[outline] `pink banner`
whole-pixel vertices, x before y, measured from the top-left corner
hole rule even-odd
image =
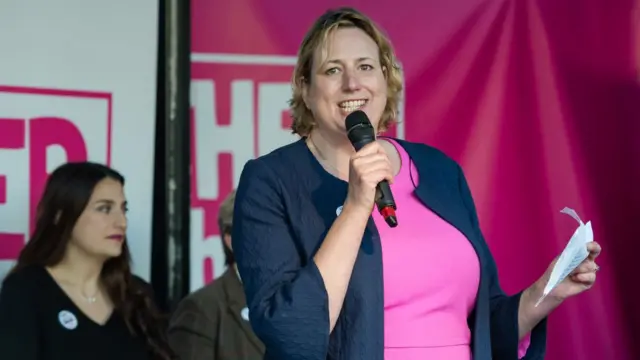
[[[637,4],[626,0],[605,1],[505,1],[460,0],[447,2],[399,0],[389,4],[349,1],[298,2],[289,0],[216,2],[193,0],[192,5],[194,160],[192,246],[192,287],[197,287],[219,275],[224,268],[216,221],[218,204],[236,183],[245,161],[295,139],[287,131],[286,101],[290,95],[289,83],[298,45],[313,20],[328,8],[352,4],[372,17],[388,31],[405,71],[406,101],[403,128],[397,129],[398,136],[434,145],[462,163],[476,200],[483,231],[497,261],[504,290],[513,293],[535,281],[564,247],[577,224],[559,211],[566,206],[576,209],[583,219],[592,221],[596,240],[605,248],[598,262],[602,269],[595,288],[565,304],[550,316],[547,360],[640,359],[640,348],[632,342],[631,330],[640,323],[640,310],[634,303],[640,295],[635,282],[635,218],[640,212],[640,80],[640,24]]]

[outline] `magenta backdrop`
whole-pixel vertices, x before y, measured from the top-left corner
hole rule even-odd
[[[327,8],[349,4],[369,14],[388,31],[404,68],[406,84],[405,138],[437,146],[463,165],[474,194],[484,232],[499,266],[502,285],[508,293],[518,291],[539,277],[553,257],[560,253],[577,223],[559,212],[565,205],[576,209],[583,219],[592,221],[596,239],[606,249],[599,261],[601,268],[597,285],[589,292],[567,302],[549,318],[548,360],[628,360],[640,358],[640,347],[632,341],[631,331],[640,324],[640,307],[633,304],[640,296],[635,275],[637,233],[632,225],[640,214],[640,30],[639,3],[631,0],[542,0],[538,1],[422,0],[399,0],[377,4],[373,1],[192,0],[192,43],[194,53],[222,54],[293,55],[310,23]],[[232,185],[231,160],[220,157],[218,192],[223,197]],[[216,200],[205,205],[205,236],[215,235]],[[252,70],[255,78],[281,77],[265,68]],[[219,114],[229,114],[229,94],[220,95],[228,104],[217,104]],[[213,66],[213,78],[229,74]],[[194,66],[194,79],[204,73]],[[219,124],[229,123],[228,119],[218,119]],[[191,198],[198,204],[198,193]]]

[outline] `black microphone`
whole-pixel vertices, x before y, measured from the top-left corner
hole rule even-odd
[[[358,110],[351,113],[346,117],[345,124],[348,138],[354,147],[357,152],[366,145],[376,140],[375,134],[375,130],[367,116],[363,111]],[[396,227],[398,223],[395,211],[396,205],[389,184],[386,179],[377,184],[376,198],[375,202],[379,212],[390,227]]]

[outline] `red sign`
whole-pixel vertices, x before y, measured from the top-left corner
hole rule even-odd
[[[84,161],[89,159],[110,164],[111,111],[111,95],[107,93],[23,87],[0,86],[0,206],[0,217],[4,220],[0,229],[0,260],[12,260],[16,258],[32,230],[36,208],[48,176],[53,169],[67,161]],[[29,194],[28,203],[23,197],[25,193]]]

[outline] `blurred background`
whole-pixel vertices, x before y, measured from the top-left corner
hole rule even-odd
[[[135,273],[152,283],[159,302],[169,312],[187,294],[215,280],[226,269],[217,221],[219,204],[238,182],[244,162],[296,139],[291,133],[287,104],[296,51],[309,25],[329,7],[354,6],[377,21],[390,35],[403,70],[405,87],[399,125],[389,131],[389,135],[436,146],[462,164],[475,198],[482,229],[498,265],[502,286],[509,293],[517,292],[536,280],[564,247],[579,223],[559,211],[566,206],[575,209],[584,221],[592,221],[596,240],[603,245],[597,285],[590,291],[569,301],[550,316],[546,359],[621,360],[640,359],[640,346],[631,333],[640,323],[638,279],[638,231],[634,223],[640,215],[640,0],[435,0],[355,1],[229,0],[83,0],[0,0],[0,279],[7,273],[28,237],[36,205],[49,172],[67,160],[91,160],[109,164],[127,176],[126,192],[130,205],[129,238]]]

